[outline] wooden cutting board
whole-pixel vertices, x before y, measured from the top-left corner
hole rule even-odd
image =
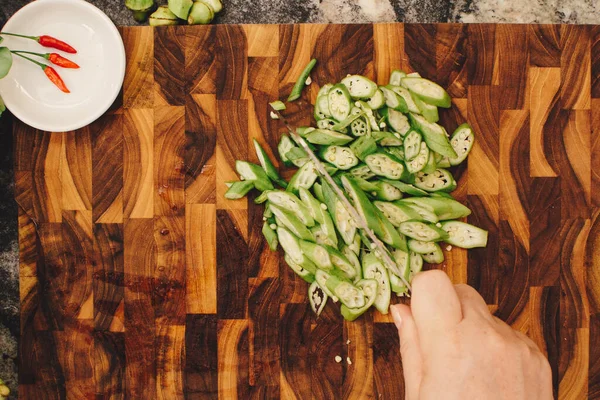
[[[256,159],[250,140],[257,137],[273,153],[283,128],[268,117],[267,102],[286,98],[302,67],[313,57],[319,59],[309,89],[285,111],[295,125],[311,123],[310,103],[323,83],[337,81],[348,73],[361,73],[385,84],[392,69],[416,71],[443,84],[454,99],[454,108],[442,112],[442,122],[449,131],[468,119],[478,136],[467,166],[458,168],[456,197],[474,209],[468,221],[491,231],[487,249],[445,251],[444,269],[456,283],[468,283],[477,288],[496,315],[531,337],[548,356],[553,367],[555,396],[564,399],[600,398],[600,175],[600,27],[577,26],[491,25],[383,25],[235,25],[160,28],[136,27],[122,29],[128,60],[123,93],[111,111],[93,124],[76,132],[46,133],[15,123],[15,179],[19,213],[21,301],[20,392],[24,399],[84,398],[115,399],[235,398],[400,399],[404,392],[398,338],[390,317],[373,312],[353,323],[344,323],[332,303],[317,320],[307,304],[306,285],[287,268],[280,254],[269,251],[261,235],[262,208],[247,200],[226,201],[224,181],[235,179],[234,159]]]

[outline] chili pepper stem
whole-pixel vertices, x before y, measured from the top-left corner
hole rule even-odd
[[[0,31],[0,35],[4,35],[11,36],[19,37],[29,39],[38,41],[37,40],[40,38],[37,36],[30,36],[18,34],[13,33],[1,32]]]
[[[49,66],[34,60],[28,57],[23,55],[18,52],[14,52],[14,50],[12,53],[33,63],[39,66],[44,70]]]
[[[18,50],[11,50],[12,53],[17,55],[20,53],[33,55],[47,59],[48,59],[48,54],[44,54],[35,52]]]

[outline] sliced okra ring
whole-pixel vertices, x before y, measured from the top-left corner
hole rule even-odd
[[[448,236],[445,240],[448,243],[452,245],[464,248],[485,247],[487,244],[488,233],[487,231],[473,225],[459,221],[447,221],[442,223],[442,229],[446,232]]]
[[[445,240],[449,235],[442,229],[431,223],[421,221],[411,220],[400,223],[399,231],[403,234],[413,239],[424,241],[436,241]]]

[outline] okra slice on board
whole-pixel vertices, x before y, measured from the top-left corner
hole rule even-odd
[[[263,169],[267,175],[272,181],[276,183],[281,187],[285,189],[287,186],[287,182],[281,178],[276,168],[268,156],[268,155],[264,149],[256,139],[253,139],[256,154]]]
[[[407,199],[403,199],[398,201],[398,203],[403,204],[415,211],[419,216],[419,218],[414,218],[433,223],[436,223],[440,220],[436,213],[429,208],[428,207],[424,207],[418,204],[404,201]]]
[[[437,164],[436,164],[434,152],[430,151],[429,156],[427,162],[421,171],[424,173],[428,173],[429,174],[434,172],[437,168]]]
[[[342,253],[350,263],[351,263],[355,270],[355,275],[353,279],[355,283],[362,278],[362,269],[361,264],[356,253],[347,245],[342,245]]]
[[[326,246],[326,250],[327,250],[331,258],[333,264],[341,273],[343,278],[353,280],[356,276],[357,272],[353,264],[349,261],[347,257],[337,249],[330,246]]]
[[[428,242],[412,239],[408,239],[408,248],[412,251],[419,254],[425,254],[430,253],[435,251],[436,247],[440,247],[434,242]]]
[[[236,163],[236,170],[242,179],[242,180],[251,181],[258,190],[262,191],[275,189],[265,171],[260,166],[245,161],[237,160]]]
[[[375,201],[374,204],[382,213],[395,227],[399,227],[402,222],[421,219],[421,216],[414,210],[408,206],[402,203],[398,202],[393,202]]]
[[[315,238],[315,242],[320,245],[322,245],[337,246],[336,242],[332,241],[328,234],[324,231],[323,226],[324,225],[317,225],[313,227],[312,226],[311,231]]]
[[[459,221],[447,221],[442,223],[442,229],[446,232],[448,236],[445,240],[449,244],[464,248],[485,247],[487,244],[488,232],[478,227]]]
[[[329,254],[325,247],[315,243],[304,240],[299,241],[301,252],[312,261],[317,267],[321,269],[329,272],[333,270],[334,266],[332,262]]]
[[[269,202],[293,214],[303,223],[308,227],[314,226],[314,219],[309,209],[300,199],[290,192],[278,191],[269,191],[267,194],[267,198]]]
[[[333,190],[328,183],[323,181],[322,183],[323,193],[326,205],[337,229],[344,242],[348,245],[352,244],[357,230],[357,226],[344,206],[342,202],[338,200]]]
[[[418,107],[414,101],[410,92],[407,88],[400,86],[394,86],[388,85],[388,89],[389,88],[403,99],[406,104],[407,111],[399,110],[403,112],[419,113],[420,111]]]
[[[254,184],[253,181],[238,181],[236,182],[232,182],[229,188],[225,194],[225,198],[234,200],[236,199],[240,199],[247,195],[248,192],[254,188]]]
[[[390,85],[398,86],[402,84],[401,83],[402,78],[406,77],[407,75],[404,71],[400,70],[393,70],[390,75],[389,82]]]
[[[370,229],[380,238],[385,235],[382,224],[380,222],[377,216],[375,207],[373,205],[369,200],[366,195],[352,178],[347,176],[341,176],[342,184],[353,204],[359,214],[367,224]]]
[[[343,304],[350,308],[359,308],[365,305],[366,301],[365,296],[361,289],[357,288],[353,284],[334,275],[330,275],[326,282],[328,288],[340,301]]]
[[[322,270],[317,270],[315,273],[315,280],[319,285],[321,288],[327,295],[335,303],[339,301],[338,297],[331,291],[329,289],[326,284],[326,283],[330,276],[331,275]]]
[[[389,278],[387,270],[378,258],[372,253],[365,253],[362,258],[363,276],[367,279],[373,279],[377,281],[377,295],[374,304],[378,311],[384,314],[388,313],[391,297],[391,290]]]
[[[371,109],[376,110],[382,108],[385,104],[385,97],[381,89],[378,89],[372,97],[366,100],[367,103]]]
[[[434,243],[434,247],[431,252],[426,253],[421,255],[424,261],[430,264],[439,264],[443,262],[444,260],[444,255],[442,250],[440,246],[436,243]]]
[[[398,200],[402,198],[402,193],[399,189],[392,185],[386,182],[382,181],[377,181],[373,184],[376,188],[371,194],[375,193],[374,195],[378,200],[389,201],[393,201]]]
[[[263,224],[262,231],[263,235],[267,241],[268,244],[270,249],[274,251],[277,249],[278,243],[278,238],[276,233],[274,229],[272,229],[270,225],[266,220]]]
[[[416,157],[411,160],[406,162],[406,166],[408,171],[412,174],[414,174],[423,170],[427,164],[432,154],[426,144],[426,143],[421,141],[419,151]]]
[[[404,199],[404,202],[416,204],[422,207],[428,208],[436,214],[440,220],[451,220],[463,218],[471,214],[471,210],[461,203],[449,197],[413,197]]]
[[[304,188],[300,188],[299,191],[300,198],[304,205],[308,210],[313,219],[320,224],[324,224],[323,211],[324,211],[321,205],[322,203],[315,198],[310,191]]]
[[[457,156],[448,138],[446,130],[441,126],[436,123],[432,123],[426,120],[422,115],[411,113],[410,115],[410,119],[413,125],[421,132],[423,139],[427,144],[430,149],[444,156],[451,158],[456,158]]]
[[[307,163],[311,160],[308,155],[302,148],[298,147],[293,147],[286,153],[286,157],[291,165],[293,165],[299,168],[303,167]]]
[[[463,162],[471,150],[474,142],[474,133],[472,129],[469,124],[465,123],[457,128],[452,135],[450,142],[457,155],[457,158],[449,158],[450,165],[457,165]]]
[[[403,234],[413,239],[424,241],[439,241],[444,240],[448,238],[448,234],[442,229],[431,223],[420,221],[413,220],[409,221],[406,221],[400,224],[399,231]]]
[[[341,80],[341,82],[347,89],[351,97],[357,99],[368,99],[375,95],[378,88],[376,83],[365,77],[360,75],[350,75]]]
[[[411,126],[409,120],[407,116],[401,112],[393,109],[389,108],[384,110],[380,113],[384,116],[388,126],[394,131],[398,133],[403,136],[407,134],[411,130]]]
[[[300,187],[308,189],[314,184],[318,176],[317,175],[316,169],[313,163],[309,161],[300,168],[294,175],[288,184],[287,191],[297,194]]]
[[[349,321],[353,321],[357,319],[360,315],[364,314],[374,303],[376,299],[377,295],[377,288],[378,284],[376,280],[368,279],[364,279],[357,282],[356,286],[361,289],[364,295],[365,299],[365,303],[362,307],[354,308],[347,307],[346,305],[342,304],[341,309],[341,313],[345,320]]]
[[[432,173],[418,172],[415,176],[415,180],[414,184],[419,188],[431,192],[435,192],[439,191],[450,192],[456,188],[457,184],[450,172],[446,169],[438,168]]]
[[[337,168],[341,170],[347,170],[359,164],[359,160],[352,150],[348,147],[333,145],[332,146],[322,147],[319,153],[320,157],[327,162],[333,165]]]
[[[437,106],[429,104],[421,100],[418,96],[411,92],[413,100],[418,108],[421,115],[428,121],[433,123],[439,121],[439,114]]]
[[[422,271],[423,265],[423,259],[421,255],[417,253],[411,252],[410,253],[410,272],[411,280],[417,273]]]
[[[375,175],[367,165],[363,163],[361,163],[349,170],[349,173],[353,176],[361,178],[366,180],[371,178],[375,176]]]
[[[366,156],[367,156],[377,151],[378,147],[377,148],[377,143],[373,137],[369,136],[362,136],[357,139],[349,146],[352,151],[360,160],[364,160]]]
[[[323,290],[316,281],[309,286],[308,293],[309,302],[313,311],[318,317],[325,307],[326,304],[329,297]]]
[[[408,294],[408,289],[404,283],[398,276],[393,273],[389,272],[390,284],[392,292],[396,293],[396,295],[401,296]]]
[[[328,98],[329,110],[333,118],[338,121],[342,121],[346,119],[350,113],[352,106],[351,96],[346,88],[344,84],[337,84],[332,87],[328,93]]]
[[[373,138],[377,141],[380,146],[391,147],[397,147],[403,145],[403,141],[399,133],[395,132],[394,133],[385,131],[377,132],[373,133]]]
[[[427,79],[419,77],[406,77],[402,79],[402,85],[415,94],[425,102],[429,104],[445,108],[449,108],[451,105],[451,99],[447,92],[439,85]]]
[[[393,109],[402,112],[407,112],[408,108],[407,104],[404,98],[394,91],[390,89],[389,85],[385,87],[380,87],[385,99],[385,104],[389,109]]]
[[[310,241],[314,242],[315,238],[311,231],[294,215],[273,204],[269,204],[269,208],[270,208],[279,224],[280,223],[291,232],[299,238]]]
[[[343,145],[348,143],[354,139],[353,137],[337,132],[333,130],[320,129],[316,129],[305,135],[307,141],[313,144],[320,145]]]
[[[412,130],[405,136],[403,144],[405,153],[405,161],[410,161],[414,159],[419,153],[421,148],[422,136],[416,131]]]
[[[398,249],[396,249],[391,253],[400,271],[399,277],[403,277],[406,282],[410,281],[411,267],[410,256],[411,252]]]
[[[371,126],[364,118],[360,117],[359,118],[353,121],[350,125],[350,132],[356,137],[364,136],[372,134],[371,133]]]
[[[381,151],[369,155],[365,158],[365,162],[371,170],[371,171],[377,175],[394,180],[405,179],[408,177],[408,173],[402,161],[388,153]]]
[[[291,257],[286,253],[284,257],[284,259],[290,268],[299,276],[309,284],[315,281],[315,275],[308,270],[304,268],[291,259]]]
[[[292,140],[289,136],[284,134],[282,136],[278,145],[278,152],[281,160],[285,165],[289,166],[293,165],[286,155],[292,148],[296,147],[295,143]]]
[[[301,73],[290,94],[287,100],[289,102],[297,100],[301,95],[302,91],[306,84],[306,82],[310,75],[310,73],[316,64],[317,60],[313,58],[307,65]]]

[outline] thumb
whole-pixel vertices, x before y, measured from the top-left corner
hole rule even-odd
[[[414,400],[418,399],[422,375],[422,364],[421,353],[417,329],[411,310],[407,305],[402,305],[398,304],[391,307],[391,311],[394,322],[398,330],[400,341],[400,351],[402,360],[406,391],[405,400]]]

